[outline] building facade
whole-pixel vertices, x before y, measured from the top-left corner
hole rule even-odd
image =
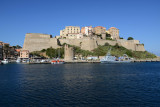
[[[92,26],[88,26],[86,27],[82,27],[81,29],[81,33],[84,35],[89,36],[87,35],[92,35],[93,31],[93,30]]]
[[[100,35],[104,33],[106,33],[106,28],[101,26],[97,26],[96,28],[95,26],[93,32],[98,35]]]
[[[4,59],[3,58],[3,44],[1,43],[4,43],[0,41],[0,60]]]
[[[29,57],[29,50],[22,50],[24,49],[20,50],[20,58],[28,59]]]
[[[108,32],[111,36],[112,39],[118,40],[119,38],[119,29],[115,28],[116,27],[113,27],[109,28]]]
[[[69,35],[74,35],[74,36],[80,33],[80,27],[78,26],[66,26],[65,29],[61,30],[60,32],[60,36],[65,37],[67,37]]]

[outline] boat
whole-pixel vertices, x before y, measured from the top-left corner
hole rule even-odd
[[[3,64],[0,59],[0,65]]]
[[[16,62],[19,63],[21,62],[21,59],[19,58],[17,58]]]
[[[1,61],[1,63],[6,64],[10,63],[9,62],[8,59],[5,59]]]
[[[66,63],[62,60],[53,60],[52,59],[51,64],[63,64]]]
[[[60,50],[58,48],[58,58],[56,59],[51,61],[51,64],[64,64],[65,62],[64,61],[59,59],[60,57]]]
[[[110,48],[106,56],[99,61],[102,63],[130,63],[132,60],[125,54],[122,56],[118,58],[114,56],[113,56],[110,54],[111,50],[111,48]]]
[[[42,59],[40,62],[42,63],[47,62],[46,60]]]

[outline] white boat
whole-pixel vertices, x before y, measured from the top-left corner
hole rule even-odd
[[[15,61],[18,63],[22,62],[21,61],[21,59],[19,58]]]
[[[112,50],[110,49],[105,57],[100,60],[101,63],[130,63],[132,60],[125,54],[121,57],[118,58],[114,56],[111,56],[110,51]]]
[[[40,62],[43,63],[47,61],[42,59]]]
[[[1,63],[6,64],[10,63],[9,62],[8,59],[5,59],[1,61]]]

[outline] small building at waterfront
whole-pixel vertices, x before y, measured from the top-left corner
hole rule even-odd
[[[20,50],[20,58],[27,59],[29,58],[29,50],[22,50],[24,49]]]

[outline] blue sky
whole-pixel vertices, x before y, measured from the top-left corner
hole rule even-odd
[[[24,39],[26,33],[41,33],[52,34],[53,36],[58,35],[60,30],[65,28],[65,26],[90,26],[90,25],[95,26],[103,26],[107,28],[113,27],[117,27],[120,31],[120,36],[126,39],[130,36],[136,39],[145,44],[145,49],[156,54],[160,55],[160,23],[160,0],[0,0],[0,41],[6,42],[12,44],[10,45],[15,45],[19,44],[19,45],[23,46]]]

